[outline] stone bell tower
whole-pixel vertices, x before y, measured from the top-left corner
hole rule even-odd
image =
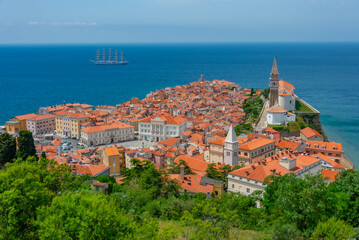
[[[239,161],[239,149],[238,151],[239,142],[237,138],[236,134],[234,130],[233,125],[231,125],[226,138],[225,140],[224,153],[224,163],[231,166],[237,166]]]
[[[270,76],[270,86],[269,84],[270,90],[269,98],[270,102],[269,103],[269,107],[271,107],[277,104],[278,104],[278,98],[279,80],[279,75],[276,61],[276,57],[274,57],[274,59],[272,69]]]

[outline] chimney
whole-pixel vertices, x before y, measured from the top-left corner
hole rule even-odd
[[[184,168],[182,165],[180,168],[180,177],[183,181],[185,173]]]
[[[279,162],[280,165],[288,170],[292,170],[292,169],[296,168],[296,158],[290,158],[282,157],[280,161]]]

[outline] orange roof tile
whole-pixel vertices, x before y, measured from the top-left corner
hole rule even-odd
[[[30,118],[36,117],[37,115],[33,113],[24,115],[15,116],[16,119],[21,120],[26,120]]]
[[[305,137],[309,139],[310,138],[314,136],[318,136],[322,138],[324,138],[319,132],[314,129],[310,128],[311,127],[307,127],[303,129],[302,128],[301,132]]]
[[[108,156],[117,156],[119,155],[119,151],[118,151],[117,147],[113,146],[115,147],[106,147],[104,148],[107,155]]]
[[[334,181],[336,180],[335,176],[339,174],[339,172],[331,170],[324,169],[323,168],[321,172],[323,177],[323,178],[330,181]]]
[[[260,139],[255,139],[249,142],[245,143],[241,145],[239,145],[239,149],[246,150],[254,150],[256,149],[264,146],[275,142],[276,141],[272,139],[258,138]]]

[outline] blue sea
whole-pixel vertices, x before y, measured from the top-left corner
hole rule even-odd
[[[341,142],[346,153],[358,167],[359,164],[359,43],[255,43],[221,44],[149,44],[47,45],[0,45],[0,125],[13,116],[35,112],[38,107],[66,103],[80,102],[95,105],[103,104],[114,105],[128,100],[132,97],[144,98],[149,92],[169,86],[184,84],[195,81],[203,74],[206,80],[221,79],[232,81],[243,87],[263,88],[268,87],[273,56],[276,55],[280,77],[294,85],[296,94],[316,108],[321,112],[321,120],[325,131],[331,141]],[[110,48],[124,51],[125,58],[129,61],[129,65],[117,66],[100,66],[92,64],[89,60],[96,57],[96,49]]]

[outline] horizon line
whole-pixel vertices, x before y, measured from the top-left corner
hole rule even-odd
[[[116,44],[133,45],[149,45],[166,44],[170,45],[175,44],[184,44],[182,45],[191,44],[296,44],[301,43],[305,44],[322,43],[359,43],[359,41],[340,40],[342,41],[219,41],[207,42],[203,41],[183,42],[160,42],[162,41],[154,42],[105,42],[83,43],[79,42],[67,43],[55,43],[57,42],[49,43],[0,43],[0,46],[21,46],[42,45],[97,45],[101,44],[106,45]]]

